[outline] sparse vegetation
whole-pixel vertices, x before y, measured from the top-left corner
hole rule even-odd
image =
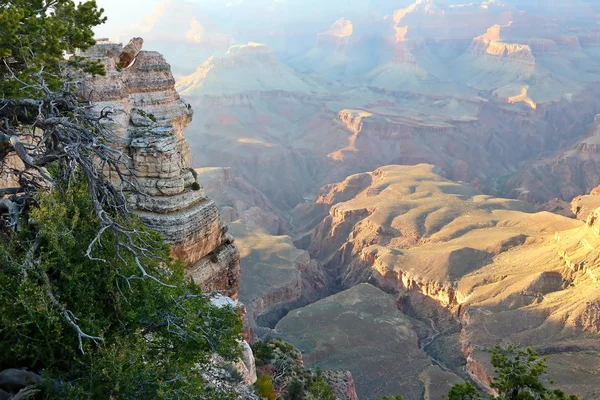
[[[291,344],[278,339],[267,338],[252,345],[253,350],[259,370],[270,377],[274,390],[283,400],[335,400],[336,396],[330,385],[322,375],[320,370],[312,371],[302,365],[300,352]],[[259,386],[264,387],[266,378]]]
[[[312,399],[317,400],[336,400],[336,396],[331,387],[325,380],[322,376],[318,376],[313,378],[308,386],[307,391],[311,396]]]
[[[268,400],[275,400],[277,397],[277,393],[274,391],[273,384],[271,377],[266,374],[261,374],[258,378],[255,384],[256,391],[259,396]]]

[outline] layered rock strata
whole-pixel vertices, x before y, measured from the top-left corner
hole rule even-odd
[[[126,169],[130,182],[136,189],[130,196],[133,208],[147,226],[159,232],[172,247],[172,256],[184,261],[195,281],[206,291],[219,290],[235,299],[238,294],[238,280],[240,273],[239,254],[213,200],[209,199],[195,179],[195,173],[190,168],[190,150],[184,135],[185,128],[191,122],[193,113],[190,106],[181,100],[174,87],[175,82],[169,65],[159,53],[151,51],[141,51],[141,38],[135,38],[124,48],[120,43],[100,42],[82,55],[103,62],[107,75],[91,78],[82,89],[83,94],[93,102],[95,113],[110,112],[111,120],[105,126],[114,132],[116,147],[123,151]]]
[[[553,155],[534,162],[530,164],[510,178],[507,183],[507,192],[514,197],[533,202],[540,202],[548,199],[552,196],[559,196],[564,200],[568,200],[576,196],[588,193],[600,184],[600,113],[586,129],[587,135],[572,146]],[[584,220],[588,214],[584,213]]]

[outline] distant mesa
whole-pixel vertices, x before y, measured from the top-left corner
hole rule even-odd
[[[414,13],[434,15],[435,14],[443,14],[444,12],[442,9],[434,4],[433,0],[416,0],[415,2],[406,8],[396,10],[393,15],[394,21],[397,24],[401,22],[408,14]]]
[[[333,24],[331,28],[327,31],[318,35],[327,35],[336,37],[340,38],[349,37],[353,35],[354,29],[353,23],[345,18],[341,18]]]
[[[496,57],[504,59],[510,59],[527,66],[531,66],[535,65],[535,60],[530,46],[526,44],[516,43],[509,43],[504,41],[501,34],[503,29],[511,26],[512,22],[504,26],[496,25],[489,28],[486,33],[480,36],[475,37],[469,50],[472,55],[481,56]]]
[[[270,47],[259,43],[251,42],[247,44],[230,46],[225,55],[211,57],[206,61],[192,74],[179,80],[177,84],[178,91],[185,96],[217,96],[248,92],[258,92],[281,91],[307,94],[321,91],[320,87],[281,62]]]

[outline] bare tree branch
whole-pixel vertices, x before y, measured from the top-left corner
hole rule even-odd
[[[72,312],[66,309],[55,297],[51,287],[50,281],[46,273],[42,272],[42,275],[44,278],[46,289],[46,294],[49,299],[60,311],[63,317],[66,321],[76,332],[78,337],[79,345],[79,349],[83,355],[84,353],[82,339],[89,339],[95,341],[93,342],[103,341],[104,339],[100,337],[92,336],[84,333],[77,323],[78,319],[74,316]]]

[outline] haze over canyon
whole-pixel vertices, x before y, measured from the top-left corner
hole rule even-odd
[[[489,350],[497,343],[517,342],[531,347],[549,359],[550,372],[558,386],[587,400],[600,398],[600,4],[593,0],[518,1],[386,0],[263,0],[134,2],[119,10],[117,1],[99,1],[115,18],[98,30],[99,45],[86,56],[104,59],[111,74],[94,82],[96,101],[125,109],[127,118],[116,123],[131,138],[150,124],[146,114],[134,115],[134,107],[170,123],[171,137],[136,138],[129,145],[133,164],[145,189],[135,204],[144,221],[167,237],[198,283],[236,297],[244,304],[247,335],[251,338],[280,337],[298,347],[308,367],[351,372],[359,399],[374,399],[384,395],[402,395],[405,400],[441,399],[452,385],[465,380],[488,389],[492,374]],[[131,66],[122,71],[109,59],[114,40],[128,40],[133,36],[144,36],[144,48],[161,52],[140,52]],[[196,181],[203,190],[185,191]]]

